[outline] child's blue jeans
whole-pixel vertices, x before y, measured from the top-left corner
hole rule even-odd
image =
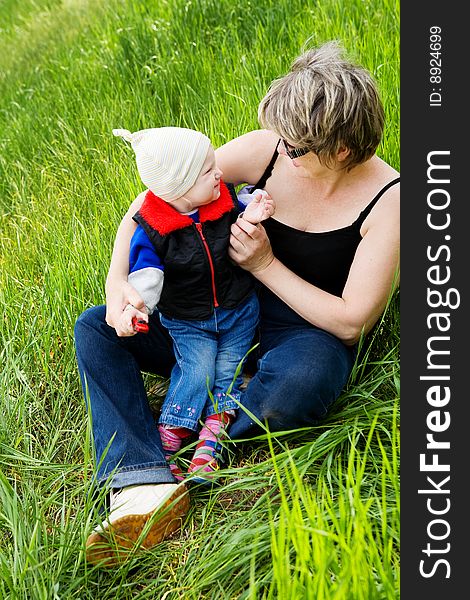
[[[169,332],[173,340],[176,363],[172,370],[170,384],[163,406],[159,422],[163,424],[190,429],[194,431],[198,429],[200,420],[216,413],[238,408],[240,398],[241,372],[235,380],[235,374],[239,365],[251,347],[259,316],[259,306],[257,297],[255,292],[236,309],[228,310],[217,306],[211,318],[201,321],[172,319],[160,315],[161,323]]]

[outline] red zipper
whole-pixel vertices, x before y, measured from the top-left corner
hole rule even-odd
[[[215,278],[215,272],[213,263],[212,259],[207,242],[202,231],[202,223],[195,223],[198,232],[200,236],[208,258],[210,268],[212,289],[214,304],[214,308],[219,306],[217,299],[216,293]]]

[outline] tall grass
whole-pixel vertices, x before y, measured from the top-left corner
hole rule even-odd
[[[399,49],[397,0],[276,0],[168,0],[152,1],[2,0],[0,23],[0,304],[2,312],[0,323],[0,594],[2,598],[149,598],[344,599],[397,598],[399,587],[398,295],[393,298],[385,317],[365,343],[351,380],[331,415],[322,424],[307,431],[259,439],[233,448],[231,466],[222,472],[223,485],[211,491],[196,491],[184,531],[114,572],[102,572],[83,561],[84,542],[93,525],[92,458],[89,427],[75,363],[72,334],[74,320],[87,306],[104,301],[104,284],[116,228],[130,201],[141,189],[131,154],[111,136],[112,127],[139,128],[171,124],[198,128],[210,136],[215,146],[257,127],[256,107],[272,79],[285,72],[308,38],[313,45],[333,38],[341,41],[353,57],[376,74],[385,104],[388,125],[378,154],[399,168]]]

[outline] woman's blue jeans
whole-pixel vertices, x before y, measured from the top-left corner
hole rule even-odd
[[[107,480],[114,487],[148,483],[166,483],[175,482],[165,460],[157,427],[149,407],[141,372],[149,372],[169,377],[175,363],[172,340],[161,324],[157,314],[150,316],[150,333],[121,338],[105,321],[105,305],[87,309],[78,319],[75,326],[76,355],[84,394],[90,407],[97,465],[97,480],[101,485]],[[346,346],[337,338],[310,325],[301,319],[277,320],[261,318],[260,342],[256,372],[241,397],[241,404],[272,431],[289,430],[314,425],[325,415],[339,395],[348,379],[355,357],[355,349]],[[248,438],[261,432],[256,423],[244,410],[239,408],[238,415],[229,432],[232,439]]]

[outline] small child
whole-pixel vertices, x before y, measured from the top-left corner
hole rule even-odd
[[[241,374],[234,380],[237,367],[250,348],[258,321],[259,307],[252,276],[232,262],[228,256],[231,224],[242,217],[255,225],[274,214],[274,203],[268,194],[261,190],[238,199],[233,186],[223,184],[221,171],[216,164],[214,150],[208,137],[194,130],[174,127],[162,127],[130,133],[126,130],[113,130],[114,134],[130,142],[135,152],[138,170],[142,181],[149,190],[140,209],[133,219],[139,224],[131,240],[129,281],[144,300],[148,314],[158,309],[161,323],[167,328],[173,340],[176,362],[171,374],[170,385],[163,404],[158,426],[164,450],[172,472],[178,481],[185,477],[173,458],[185,439],[198,429],[200,420],[205,421],[188,471],[197,482],[208,483],[211,473],[219,467],[220,440],[227,436],[227,428],[235,416],[240,398]],[[122,313],[123,325],[129,328],[133,318],[140,313],[131,304]]]

